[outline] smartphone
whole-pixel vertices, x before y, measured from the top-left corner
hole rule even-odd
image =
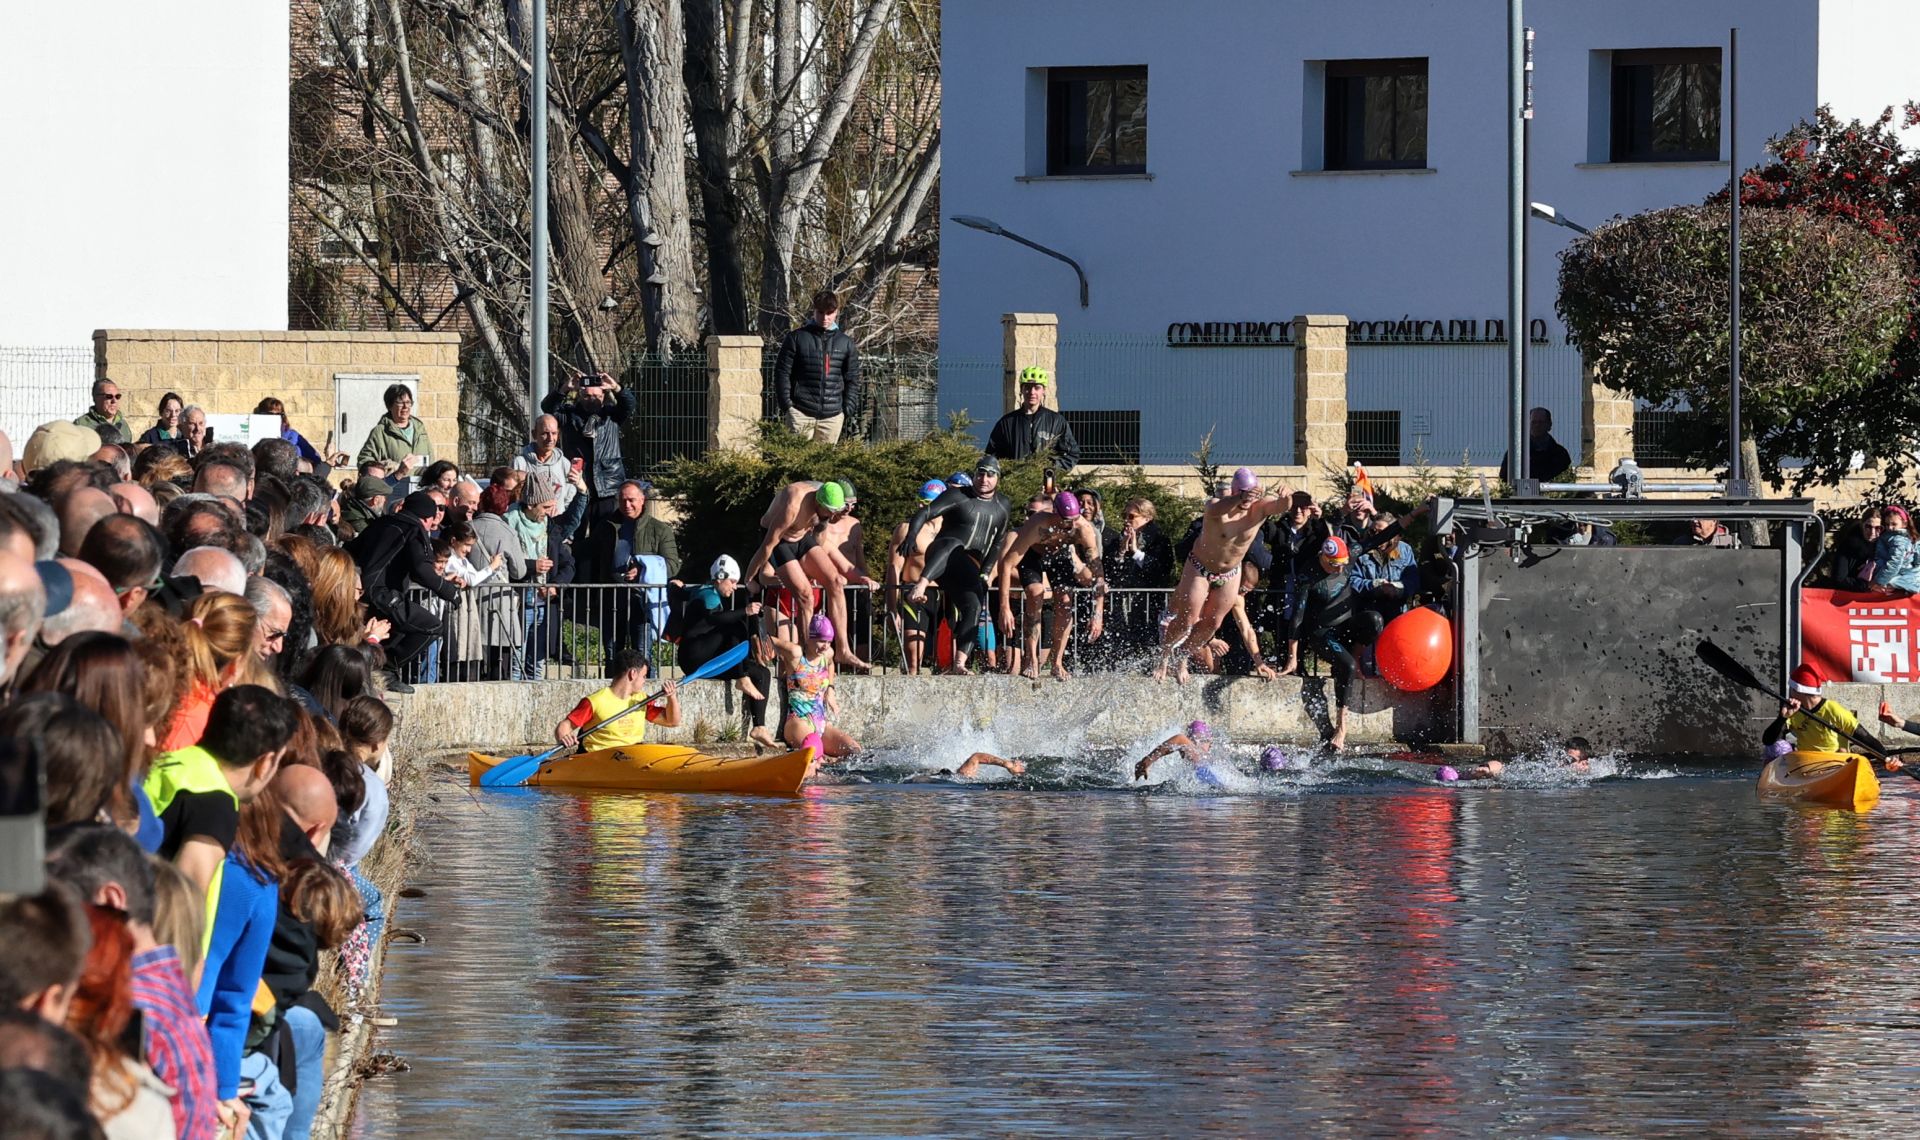
[[[31,738],[0,738],[0,894],[37,894],[45,889],[44,759],[38,743]]]
[[[571,460],[570,465],[573,472],[577,474],[583,471],[584,459],[580,457],[576,457]]]

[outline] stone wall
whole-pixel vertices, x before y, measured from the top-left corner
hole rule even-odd
[[[247,414],[267,395],[282,399],[291,425],[318,448],[337,422],[335,374],[417,376],[420,388],[415,413],[426,425],[438,457],[459,456],[459,334],[451,333],[106,329],[94,333],[96,378],[112,379],[123,392],[122,410],[137,433],[151,426],[160,397],[169,390],[215,414]]]
[[[1083,747],[1133,747],[1197,718],[1208,720],[1231,741],[1310,743],[1323,735],[1306,706],[1324,704],[1332,686],[1326,678],[1241,679],[1195,678],[1185,686],[1133,676],[1103,675],[1037,683],[1003,676],[964,677],[844,676],[835,683],[840,712],[834,721],[868,747],[922,750],[976,745],[1031,755],[1057,754]],[[551,742],[554,724],[601,681],[547,681],[535,683],[474,683],[422,686],[411,696],[393,698],[401,722],[395,751],[422,756],[470,749],[519,751],[527,743]],[[1445,694],[1401,695],[1379,681],[1356,681],[1348,738],[1355,744],[1438,737],[1451,723]],[[695,683],[682,693],[683,725],[677,729],[651,728],[650,739],[705,743],[739,726],[738,697],[727,684]]]

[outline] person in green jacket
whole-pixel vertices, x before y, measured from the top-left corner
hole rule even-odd
[[[92,408],[72,421],[77,425],[96,430],[104,426],[112,426],[119,434],[119,443],[132,443],[135,436],[120,409],[122,397],[117,385],[111,380],[102,379],[94,382],[91,390]]]
[[[411,476],[433,461],[433,450],[425,425],[413,415],[415,396],[406,384],[396,383],[385,389],[383,397],[387,412],[368,435],[356,458],[356,466],[378,461],[387,465],[387,478],[403,491],[411,485]]]

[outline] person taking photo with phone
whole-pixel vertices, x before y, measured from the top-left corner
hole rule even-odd
[[[582,520],[586,537],[609,522],[617,510],[621,485],[628,479],[621,448],[621,428],[635,412],[635,398],[612,375],[602,372],[590,376],[576,375],[543,399],[541,411],[555,418],[558,425],[560,448],[570,461],[579,460],[582,482],[574,491],[585,490],[587,501]]]

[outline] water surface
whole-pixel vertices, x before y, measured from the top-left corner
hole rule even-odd
[[[1403,770],[1233,781],[1232,795],[1200,787],[1181,764],[1153,791],[1118,789],[1118,757],[984,787],[898,784],[899,768],[868,764],[864,784],[811,788],[798,799],[470,792],[451,776],[436,779],[414,880],[429,896],[405,902],[396,921],[428,939],[391,948],[383,1004],[400,1022],[381,1041],[413,1067],[365,1087],[356,1128],[363,1136],[1176,1134],[1889,1134],[1910,1129],[1920,1034],[1919,799],[1896,777],[1870,816],[1760,805],[1747,781],[1642,765],[1592,783],[1522,777],[1527,786],[1438,788]]]

